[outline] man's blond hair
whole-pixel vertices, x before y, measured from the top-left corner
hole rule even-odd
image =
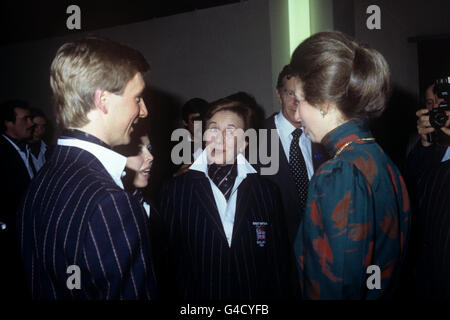
[[[129,81],[139,72],[143,73],[149,70],[149,66],[146,60],[140,52],[121,44],[106,39],[95,37],[88,37],[80,40],[64,44],[59,48],[51,65],[51,71],[50,82],[53,93],[58,124],[63,128],[73,127],[78,128],[88,123],[87,113],[94,107],[94,95],[96,89],[106,90],[112,93],[121,95]]]

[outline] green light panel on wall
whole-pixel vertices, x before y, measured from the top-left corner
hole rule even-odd
[[[296,47],[304,40],[310,36],[310,5],[309,0],[288,0],[289,22],[289,38],[290,54],[292,54]]]

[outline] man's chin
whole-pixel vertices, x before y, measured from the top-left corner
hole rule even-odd
[[[130,143],[131,139],[129,135],[122,137],[121,139],[115,142],[108,144],[112,147],[115,147],[124,145],[128,145]]]

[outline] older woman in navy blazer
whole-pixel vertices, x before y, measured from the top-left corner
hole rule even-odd
[[[178,298],[193,300],[254,299],[279,299],[288,297],[290,293],[288,276],[292,266],[288,250],[288,241],[282,220],[282,209],[279,191],[275,185],[259,176],[243,155],[248,143],[244,138],[244,131],[250,127],[251,119],[251,110],[243,103],[224,99],[213,102],[206,115],[205,149],[200,157],[193,163],[188,172],[171,180],[162,191],[161,217],[168,240],[168,271],[171,275],[172,288]]]

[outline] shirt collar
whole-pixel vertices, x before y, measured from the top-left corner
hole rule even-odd
[[[240,152],[237,157],[237,177],[245,178],[248,174],[252,173],[256,173],[256,171]],[[208,178],[208,169],[207,164],[208,166],[207,157],[207,150],[205,149],[198,158],[194,162],[188,169],[203,172]]]
[[[331,156],[335,155],[338,150],[344,145],[349,142],[353,142],[361,139],[373,137],[365,121],[361,119],[357,120],[351,120],[339,126],[328,133],[324,137],[321,142],[329,154]]]
[[[61,138],[73,138],[85,141],[91,142],[104,147],[112,150],[111,146],[107,144],[103,141],[97,137],[84,131],[78,129],[72,128],[68,128],[70,129],[65,129],[60,137]]]
[[[284,116],[281,111],[276,115],[277,119],[277,121],[278,127],[277,127],[279,134],[282,139],[291,137],[292,132],[297,128],[291,124]]]
[[[3,135],[5,139],[6,139],[17,149],[24,153],[28,152],[29,147],[25,140],[18,140],[16,139],[11,137],[5,133]]]
[[[101,163],[105,167],[106,171],[110,174],[116,184],[123,189],[123,184],[121,178],[123,170],[124,171],[127,159],[126,157],[112,150],[91,142],[73,138],[69,138],[67,139],[58,139],[57,144],[64,146],[71,146],[80,148],[89,152],[95,156]]]

